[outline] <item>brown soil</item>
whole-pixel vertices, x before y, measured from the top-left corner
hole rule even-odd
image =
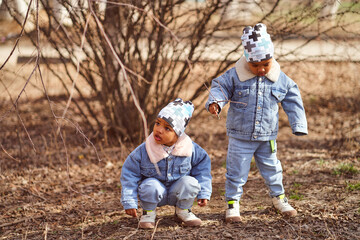
[[[90,143],[82,133],[93,135],[85,124],[75,125],[71,122],[65,122],[60,135],[57,131],[55,114],[60,117],[68,99],[54,96],[51,103],[41,98],[43,91],[40,83],[30,82],[15,111],[6,90],[16,89],[12,95],[12,101],[16,98],[33,66],[29,64],[16,67],[16,71],[0,70],[0,239],[77,239],[259,239],[360,239],[360,99],[359,62],[304,62],[290,63],[282,62],[283,71],[296,81],[301,89],[308,117],[309,135],[304,137],[292,136],[285,113],[281,111],[278,144],[278,157],[282,163],[284,171],[284,185],[291,204],[298,210],[298,216],[291,218],[284,218],[273,209],[265,184],[256,167],[252,166],[241,202],[242,223],[228,224],[224,221],[225,162],[227,149],[227,139],[225,129],[226,115],[221,116],[220,120],[203,111],[190,122],[187,133],[208,152],[212,160],[213,194],[208,206],[201,208],[195,205],[191,210],[204,221],[200,228],[185,227],[174,219],[174,208],[169,206],[158,209],[157,226],[154,230],[138,230],[138,219],[127,216],[120,203],[121,188],[119,179],[122,165],[126,157],[135,147],[106,137],[94,137]],[[20,29],[16,23],[1,23],[0,40],[3,44],[9,44],[19,36],[8,31],[19,33]],[[49,78],[45,83],[50,95],[57,95],[60,87]],[[69,119],[77,121],[77,112],[70,108],[68,112]],[[26,70],[24,75],[22,71],[17,72],[19,68]],[[51,75],[44,71],[44,78]]]
[[[192,120],[187,131],[193,139],[207,150],[212,159],[213,195],[207,207],[194,206],[192,211],[204,221],[201,228],[185,227],[174,219],[174,207],[163,207],[158,210],[157,227],[154,231],[137,229],[138,220],[125,215],[119,200],[121,187],[119,181],[122,165],[127,155],[134,147],[112,142],[107,138],[93,141],[98,153],[98,158],[93,147],[76,128],[68,124],[63,129],[62,136],[65,140],[65,147],[57,130],[54,118],[45,99],[31,99],[29,92],[21,98],[18,108],[20,118],[12,111],[10,101],[0,100],[1,131],[0,172],[0,239],[227,239],[360,239],[360,173],[360,99],[359,95],[360,83],[354,73],[359,69],[359,63],[343,62],[304,62],[300,63],[281,63],[285,72],[299,83],[307,111],[310,135],[303,137],[292,136],[285,114],[281,111],[280,130],[278,141],[278,156],[284,167],[284,184],[292,205],[298,210],[298,217],[284,218],[273,209],[266,187],[256,167],[252,166],[241,202],[242,223],[228,224],[224,223],[224,188],[227,139],[225,132],[225,115],[219,121],[204,111]],[[66,99],[54,99],[53,106],[55,110],[64,108]],[[27,132],[23,129],[21,121],[25,124]],[[87,134],[86,126],[82,126]]]
[[[224,220],[225,203],[224,199],[225,163],[227,147],[227,139],[225,131],[226,115],[217,120],[204,111],[192,120],[187,130],[188,134],[208,152],[212,160],[213,196],[207,207],[194,206],[192,211],[204,221],[201,228],[187,228],[175,220],[173,207],[163,207],[158,210],[157,227],[154,231],[137,229],[138,220],[125,215],[119,200],[121,187],[119,181],[122,165],[126,157],[135,147],[104,138],[94,138],[90,144],[79,129],[67,121],[59,136],[55,119],[47,101],[39,97],[43,94],[41,86],[32,91],[27,88],[19,102],[16,115],[7,94],[7,89],[1,88],[0,109],[0,239],[227,239],[360,239],[360,98],[359,94],[360,84],[358,76],[359,63],[345,62],[300,62],[296,63],[281,63],[283,70],[297,82],[302,92],[307,112],[310,134],[305,137],[292,136],[285,114],[281,112],[278,154],[284,169],[284,184],[292,205],[298,210],[299,214],[293,218],[284,218],[273,209],[266,187],[256,167],[252,166],[241,202],[242,223],[226,224]],[[1,71],[0,81],[9,88],[14,87],[17,94],[24,86],[27,76],[22,80],[12,72]],[[60,116],[66,104],[66,99],[53,97],[51,105],[56,115]],[[10,35],[2,28],[0,32],[3,41],[13,40],[18,35]],[[48,80],[47,85],[50,94],[57,94],[58,87]],[[76,112],[69,109],[70,119],[76,120]],[[11,23],[8,27],[19,32],[17,24]],[[20,66],[29,72],[33,66]],[[85,126],[81,126],[87,136],[89,131]]]

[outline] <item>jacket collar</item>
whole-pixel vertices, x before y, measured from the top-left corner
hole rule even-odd
[[[246,61],[245,57],[243,56],[236,62],[235,67],[236,72],[240,81],[243,82],[250,79],[255,77],[256,75],[251,72]],[[276,82],[278,79],[280,75],[280,66],[276,60],[274,58],[272,64],[270,71],[265,75],[269,80],[273,81],[271,82]]]
[[[169,155],[164,149],[162,145],[156,143],[152,133],[151,133],[146,140],[145,147],[146,145],[146,150],[150,159],[151,163],[156,163],[165,158],[169,156]],[[183,133],[175,144],[175,146],[171,154],[175,156],[183,156],[190,157],[192,154],[193,143],[190,137],[184,133]]]

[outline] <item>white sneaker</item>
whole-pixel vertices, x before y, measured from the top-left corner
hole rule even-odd
[[[148,229],[154,228],[155,224],[156,212],[155,210],[149,211],[144,210],[139,223],[139,228],[143,228]]]
[[[288,199],[286,198],[284,194],[280,195],[276,197],[273,197],[272,200],[273,204],[276,209],[280,211],[281,214],[288,216],[295,216],[297,215],[297,211],[288,203]]]
[[[234,200],[230,200],[232,201],[228,201],[227,204],[226,216],[225,220],[227,223],[230,222],[239,222],[241,221],[239,207],[239,202]]]
[[[197,218],[191,211],[190,209],[183,209],[176,207],[175,210],[175,212],[178,218],[182,221],[183,221],[186,226],[200,226],[202,222],[201,219]]]

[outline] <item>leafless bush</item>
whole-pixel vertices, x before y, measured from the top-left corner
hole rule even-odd
[[[33,43],[39,47],[38,35],[46,39],[45,44],[49,44],[59,55],[65,74],[59,73],[57,68],[45,58],[40,59],[52,72],[56,79],[61,82],[69,100],[67,104],[73,103],[87,125],[95,131],[114,134],[121,139],[128,139],[134,142],[142,141],[151,123],[143,119],[153,120],[160,108],[176,97],[184,96],[202,108],[203,100],[207,97],[206,89],[212,78],[223,72],[239,58],[242,54],[240,37],[244,26],[262,22],[268,25],[269,30],[280,49],[288,39],[304,40],[299,46],[289,51],[277,51],[277,60],[286,60],[294,56],[299,60],[307,59],[297,54],[306,46],[320,38],[342,45],[345,41],[359,37],[359,3],[343,1],[336,13],[323,14],[323,10],[327,5],[320,1],[235,1],[227,0],[195,1],[175,0],[163,1],[159,0],[151,1],[107,1],[105,16],[97,11],[97,1],[89,1],[87,6],[71,4],[67,1],[62,1],[62,5],[68,10],[73,27],[65,27],[60,20],[55,19],[53,10],[45,0],[41,0],[45,11],[34,10],[37,14],[38,36],[32,34]],[[220,64],[209,68],[208,63],[215,60]],[[323,59],[328,56],[314,56]],[[332,52],[329,56],[336,57]],[[245,19],[240,16],[250,16]]]

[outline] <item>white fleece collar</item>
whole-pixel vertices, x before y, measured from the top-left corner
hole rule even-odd
[[[237,74],[239,78],[242,82],[250,79],[256,76],[256,75],[251,72],[249,68],[245,57],[243,55],[236,63],[235,65],[235,69]],[[265,75],[269,80],[273,81],[271,82],[276,82],[278,79],[280,75],[281,69],[280,71],[280,66],[276,60],[274,58],[272,64],[270,71]]]
[[[146,145],[146,150],[150,159],[151,163],[156,163],[165,158],[169,156],[169,155],[164,149],[162,145],[156,143],[152,133],[151,133],[146,140],[145,147]],[[190,137],[184,133],[183,133],[175,144],[175,146],[171,154],[175,156],[183,156],[190,157],[192,154],[193,143]]]

